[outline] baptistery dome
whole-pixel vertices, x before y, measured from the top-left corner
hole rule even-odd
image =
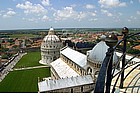
[[[41,47],[41,60],[39,62],[42,64],[49,65],[50,63],[58,58],[59,58],[60,54],[60,50],[63,46],[61,39],[56,35],[55,36],[55,32],[53,28],[50,28],[47,36],[45,36],[42,42]]]
[[[47,36],[44,37],[43,41],[46,42],[60,42],[61,41],[59,37],[55,35],[55,32],[53,28],[50,28],[50,29]]]

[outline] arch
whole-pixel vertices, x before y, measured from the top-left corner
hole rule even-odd
[[[54,62],[57,58],[55,55],[53,58],[53,60]]]
[[[92,74],[92,68],[90,67],[87,68],[87,73],[90,74]]]
[[[99,71],[95,71],[94,76],[94,78],[97,78],[99,73]]]

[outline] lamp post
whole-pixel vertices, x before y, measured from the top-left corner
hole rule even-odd
[[[122,70],[120,84],[120,88],[123,88],[124,80],[124,69],[125,65],[126,53],[126,46],[127,38],[129,31],[130,30],[126,27],[125,26],[122,30],[123,37],[124,41],[123,48],[123,52],[122,65]]]
[[[117,36],[113,33],[112,33],[108,35],[105,40],[106,44],[111,48],[109,48],[107,53],[109,53],[110,57],[110,58],[107,70],[107,74],[106,87],[106,93],[110,93],[110,88],[112,80],[112,71],[113,57],[114,51],[113,47],[115,46],[118,41],[118,40]]]

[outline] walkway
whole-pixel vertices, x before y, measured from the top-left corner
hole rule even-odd
[[[12,69],[16,71],[22,70],[26,70],[39,68],[51,67],[49,66],[34,66],[36,67],[30,67],[22,68],[18,68]]]
[[[4,79],[9,72],[13,70],[12,69],[23,56],[27,54],[28,53],[20,53],[12,62],[8,64],[0,74],[0,82]]]

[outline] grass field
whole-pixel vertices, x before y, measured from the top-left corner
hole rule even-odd
[[[25,93],[25,92],[29,93],[36,92],[34,93],[38,92],[38,84],[37,86],[38,81],[38,77],[43,78],[45,77],[49,77],[50,76],[50,72],[49,68],[39,68],[35,69],[27,70],[14,71],[10,72],[6,77],[0,84],[0,92],[3,93]]]
[[[0,93],[23,93],[28,92],[26,93],[38,92],[38,76],[41,79],[45,77],[49,77],[50,75],[50,68],[35,68],[37,69],[21,70],[15,70],[10,72],[5,78],[1,83],[0,81]],[[41,64],[39,64],[40,56],[40,52],[29,52],[27,55],[23,56],[21,60],[18,62],[14,68],[23,68],[30,67],[41,66]]]
[[[39,61],[41,58],[40,52],[28,52],[28,54],[24,55],[20,61],[18,62],[14,68],[30,67],[39,66],[42,64],[39,64]]]
[[[37,35],[29,34],[25,34],[21,33],[23,34],[14,34],[10,35],[10,38],[23,38],[27,37],[30,38],[37,37]]]

